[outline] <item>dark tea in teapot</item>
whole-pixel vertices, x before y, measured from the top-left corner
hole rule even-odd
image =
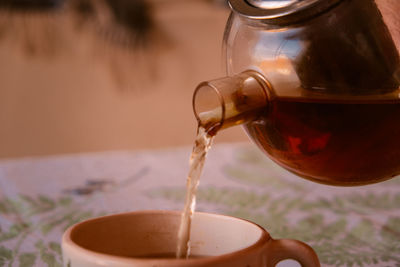
[[[267,152],[271,159],[298,175],[317,182],[338,185],[358,185],[371,183],[390,178],[400,173],[400,100],[360,101],[325,101],[302,98],[276,98],[260,118],[245,125],[248,132],[262,149]]]
[[[240,124],[244,126],[253,141],[275,162],[297,175],[320,183],[345,186],[369,184],[388,179],[400,173],[400,31],[398,25],[400,18],[400,1],[354,0],[322,0],[304,1],[298,0],[282,1],[282,5],[276,6],[270,0],[229,0],[232,11],[225,30],[223,51],[226,64],[227,76],[202,83],[195,89],[193,105],[197,120],[206,127],[213,127],[218,130]]]

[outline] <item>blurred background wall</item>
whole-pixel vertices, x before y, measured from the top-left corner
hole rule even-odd
[[[200,81],[216,78],[224,74],[221,55],[222,40],[225,23],[229,15],[229,9],[224,1],[187,0],[0,0],[0,158],[112,150],[149,149],[193,144],[196,128],[196,122],[192,112],[191,101],[193,90]],[[216,142],[248,140],[240,127],[224,131],[217,137]]]

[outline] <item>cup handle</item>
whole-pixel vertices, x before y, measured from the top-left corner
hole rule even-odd
[[[271,239],[267,248],[268,250],[268,262],[267,266],[276,266],[280,261],[285,260],[291,259],[296,261],[300,263],[302,267],[320,267],[320,263],[317,255],[313,249],[308,245],[300,241],[291,239],[276,239],[278,240]]]

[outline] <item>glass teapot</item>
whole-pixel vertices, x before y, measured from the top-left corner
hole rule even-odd
[[[304,178],[324,184],[349,186],[378,182],[400,174],[400,29],[400,1],[348,0],[230,0],[231,13],[226,26],[223,51],[226,61],[227,77],[201,83],[196,89],[193,98],[194,111],[199,124],[212,136],[220,129],[242,124],[250,137],[271,159],[286,169]]]

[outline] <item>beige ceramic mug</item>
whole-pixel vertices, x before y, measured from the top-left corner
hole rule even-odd
[[[257,267],[274,266],[279,262],[286,259],[292,259],[297,261],[303,266],[320,266],[317,256],[311,247],[299,241],[286,239],[273,240],[263,228],[251,222],[228,216],[204,213],[195,213],[192,224],[191,239],[191,254],[195,257],[188,259],[178,259],[174,258],[177,241],[177,233],[180,221],[180,212],[168,211],[137,211],[92,219],[77,224],[68,229],[63,235],[62,244],[64,267],[98,267],[102,266],[123,267],[197,267],[201,266],[236,267]]]

